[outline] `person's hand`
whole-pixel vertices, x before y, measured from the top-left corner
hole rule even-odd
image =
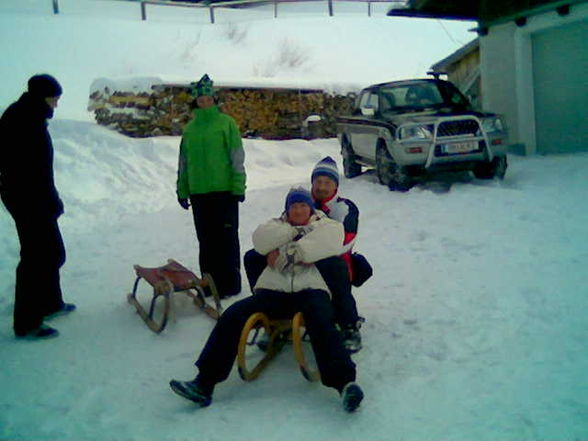
[[[267,265],[272,268],[274,268],[280,254],[278,248],[274,250],[270,251],[266,256]]]
[[[276,257],[274,261],[273,268],[281,272],[285,271],[288,267],[290,263],[289,264],[288,257],[286,251],[286,247],[282,246],[281,248],[282,248],[281,252],[278,250],[274,250],[276,253]]]
[[[242,195],[235,195],[236,200],[241,203],[245,201],[245,196],[244,194]]]
[[[190,203],[188,198],[182,198],[178,197],[178,202],[181,207],[186,210],[188,210],[190,206]]]
[[[299,250],[295,243],[292,242],[283,246],[282,246],[277,250],[278,254],[276,258],[274,263],[273,268],[281,272],[293,270],[296,263],[301,262]]]

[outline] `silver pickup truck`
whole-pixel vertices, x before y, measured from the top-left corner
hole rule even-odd
[[[446,170],[471,170],[477,179],[503,179],[507,168],[507,133],[501,120],[496,114],[475,112],[468,100],[452,83],[439,79],[418,79],[377,84],[363,89],[358,95],[352,115],[340,116],[337,120],[337,135],[340,143],[345,176],[352,179],[362,173],[362,166],[375,167],[379,182],[393,190],[404,191],[409,190],[419,176]]]

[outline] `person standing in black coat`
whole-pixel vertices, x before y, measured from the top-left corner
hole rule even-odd
[[[28,89],[19,100],[8,107],[0,119],[0,198],[14,220],[20,243],[20,260],[16,272],[14,319],[14,332],[17,337],[33,339],[54,337],[59,334],[57,330],[44,324],[44,320],[69,313],[76,309],[74,304],[63,303],[59,271],[66,259],[65,248],[58,224],[58,218],[65,211],[54,182],[53,163],[54,153],[51,138],[47,128],[47,120],[53,117],[54,110],[62,93],[62,88],[55,78],[47,74],[32,76],[28,82]]]

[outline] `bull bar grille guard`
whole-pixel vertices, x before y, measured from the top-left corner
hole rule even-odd
[[[481,147],[482,153],[485,149],[489,161],[493,161],[494,155],[487,135],[483,129],[479,117],[473,116],[457,116],[441,117],[431,124],[434,128],[432,134],[432,139],[427,141],[431,143],[432,148],[429,149],[427,159],[425,164],[425,168],[429,168],[434,162],[436,147],[439,143],[448,143],[462,141],[464,140],[478,142]],[[425,123],[405,123],[396,128],[396,138],[401,145],[407,142],[401,140],[399,135],[401,130],[405,128],[423,126]],[[466,135],[466,139],[460,138]]]

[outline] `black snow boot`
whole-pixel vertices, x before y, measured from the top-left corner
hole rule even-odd
[[[356,411],[364,397],[364,394],[361,388],[354,382],[350,382],[345,385],[341,392],[342,402],[344,410],[351,413]]]
[[[59,336],[59,331],[45,324],[41,324],[39,327],[25,332],[15,332],[16,338],[20,339],[31,340],[47,339],[52,338]]]
[[[45,315],[45,319],[49,320],[52,319],[67,315],[76,310],[77,308],[75,304],[68,303],[64,303],[62,307],[59,309]]]
[[[351,326],[342,330],[342,337],[344,346],[347,351],[351,354],[359,352],[362,348],[362,344],[361,335],[359,329],[355,326]]]
[[[191,381],[186,381],[170,380],[170,388],[177,394],[197,404],[201,407],[205,407],[210,405],[212,401],[212,388],[203,387],[198,377]]]

